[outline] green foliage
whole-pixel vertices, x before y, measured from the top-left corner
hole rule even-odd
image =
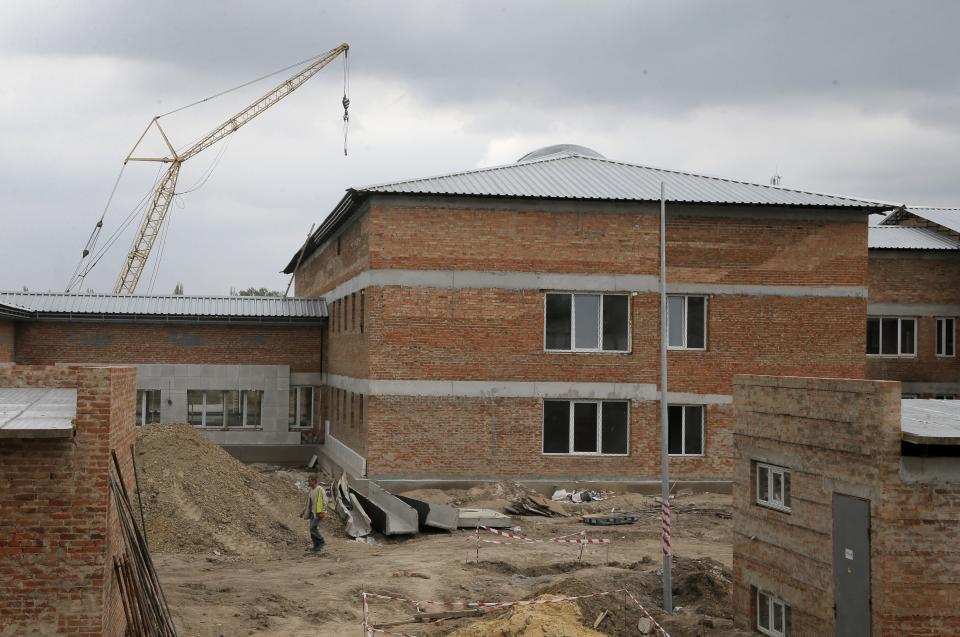
[[[273,297],[282,297],[282,292],[274,290],[270,290],[265,287],[256,288],[250,287],[244,290],[240,290],[237,294],[240,296],[250,296]]]

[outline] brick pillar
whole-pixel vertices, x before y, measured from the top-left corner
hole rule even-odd
[[[0,320],[0,365],[7,364],[11,364],[15,362],[15,325],[13,321],[7,320]]]

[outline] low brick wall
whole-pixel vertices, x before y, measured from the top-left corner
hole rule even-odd
[[[113,573],[113,556],[122,550],[119,522],[109,494],[107,472],[111,462],[110,450],[116,448],[127,485],[133,485],[130,445],[135,439],[134,419],[136,374],[133,368],[70,368],[47,366],[0,366],[0,387],[64,387],[77,389],[77,412],[74,439],[0,439],[0,637],[62,635],[122,636],[126,629],[121,601]]]

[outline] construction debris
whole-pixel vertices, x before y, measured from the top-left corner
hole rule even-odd
[[[551,497],[551,501],[566,502],[577,504],[585,502],[598,501],[604,500],[615,495],[611,492],[597,491],[590,490],[570,491],[563,489],[556,489]]]
[[[496,511],[488,509],[458,508],[458,528],[468,528],[472,529],[480,526],[484,526],[494,528],[507,528],[512,526],[512,522],[510,517]]]
[[[560,505],[536,493],[529,493],[515,498],[509,506],[505,507],[506,512],[516,515],[538,515],[546,517],[552,517],[557,516],[566,517],[570,516]]]
[[[570,601],[550,604],[514,607],[502,616],[480,621],[452,633],[449,637],[604,637],[604,634],[583,625],[583,617],[579,607]]]
[[[334,509],[344,523],[344,530],[348,536],[357,539],[367,537],[372,531],[371,521],[354,494],[350,492],[348,480],[346,472],[342,472],[340,477],[332,489],[332,497],[334,504]]]
[[[606,513],[590,514],[581,516],[581,520],[586,524],[607,526],[612,525],[634,524],[639,520],[639,516],[632,513],[612,513]]]

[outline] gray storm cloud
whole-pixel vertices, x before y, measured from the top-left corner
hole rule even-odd
[[[0,288],[62,289],[124,157],[151,116],[347,41],[351,44],[352,153],[342,157],[339,105],[343,68],[335,63],[280,106],[235,136],[204,188],[183,196],[175,208],[154,292],[169,292],[181,280],[189,293],[226,293],[230,287],[285,285],[279,271],[313,222],[320,223],[346,187],[511,161],[537,146],[567,141],[594,147],[609,157],[764,182],[777,171],[787,186],[918,204],[960,205],[957,146],[960,136],[960,78],[955,24],[960,23],[960,5],[949,2],[812,2],[791,4],[762,2],[525,2],[521,3],[377,2],[114,2],[5,2],[0,8],[0,166]],[[267,82],[170,119],[170,131],[185,143],[269,86]],[[153,169],[129,169],[106,224],[111,232],[151,184]],[[131,238],[126,234],[90,277],[88,287],[109,291]],[[188,186],[203,176],[217,153],[213,149],[185,169],[182,183]]]

